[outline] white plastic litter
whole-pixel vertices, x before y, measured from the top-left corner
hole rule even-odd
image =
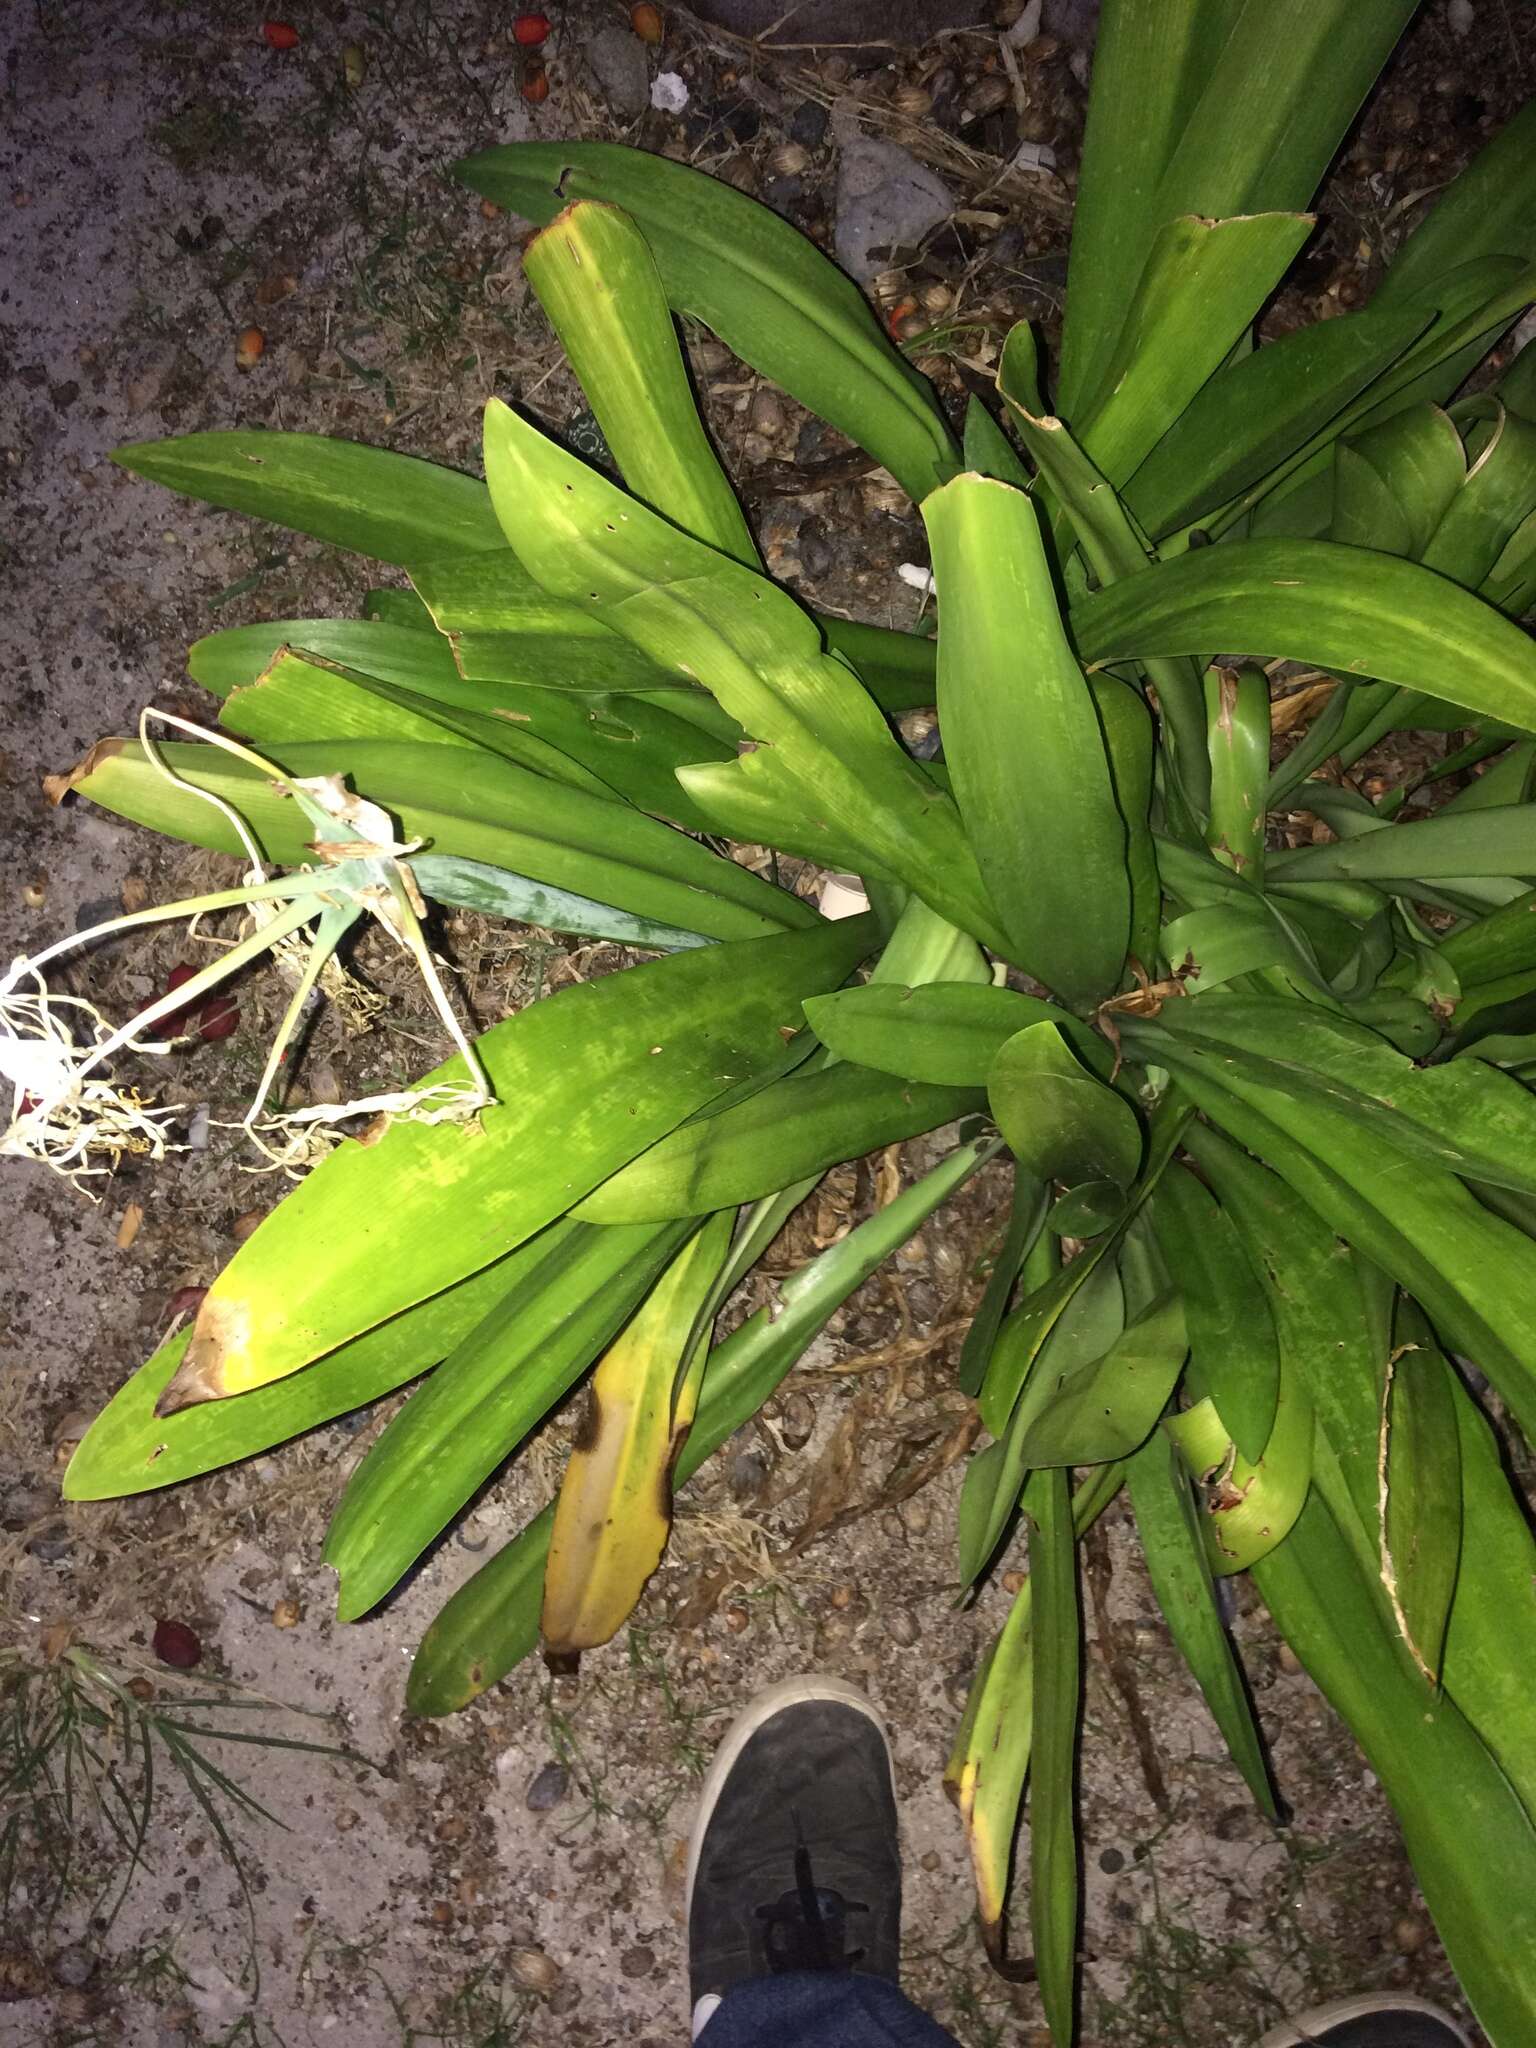
[[[858,915],[868,910],[870,901],[858,876],[847,873],[832,873],[827,876],[822,886],[820,904],[823,916],[834,921]]]
[[[652,107],[664,112],[679,113],[687,107],[690,98],[688,86],[678,73],[669,71],[660,73],[651,84],[650,97]]]
[[[897,577],[907,585],[927,595],[934,594],[936,587],[934,578],[930,570],[915,564],[903,563],[897,566]]]
[[[1017,19],[1004,33],[1003,40],[1015,48],[1025,47],[1034,42],[1040,35],[1043,6],[1043,0],[1029,0]]]
[[[1023,142],[1018,147],[1011,161],[1011,168],[1027,173],[1054,172],[1057,164],[1056,154],[1050,145],[1037,142]]]

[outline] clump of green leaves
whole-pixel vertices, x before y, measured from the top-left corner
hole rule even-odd
[[[678,164],[605,145],[513,145],[459,167],[470,187],[542,227],[525,260],[625,482],[594,471],[504,404],[487,408],[484,483],[401,456],[298,435],[210,434],[121,452],[145,476],[404,567],[412,588],[375,593],[364,621],[280,621],[199,641],[189,666],[270,769],[169,748],[174,782],[126,743],[81,766],[81,793],[173,836],[303,870],[313,857],[281,781],[339,774],[477,906],[652,947],[664,957],[539,1002],[475,1042],[490,1094],[473,1133],[397,1120],[375,1144],[338,1149],[284,1201],[93,1427],[65,1481],[83,1499],[194,1477],[429,1374],[350,1478],[327,1543],[345,1618],[374,1606],[555,1402],[593,1368],[590,1423],[562,1499],[484,1566],[432,1624],[410,1676],[415,1711],[461,1707],[545,1638],[569,1656],[613,1634],[666,1541],[670,1490],[766,1398],[846,1295],[998,1147],[1014,1160],[1013,1215],[959,1370],[990,1438],[969,1465],[958,1527],[962,1579],[976,1585],[1022,1519],[1032,1573],[977,1677],[948,1771],[970,1838],[987,1941],[1002,1961],[1012,1847],[1028,1783],[1033,1947],[1052,2034],[1072,2036],[1078,1903],[1073,1764],[1081,1705],[1077,1537],[1125,1489],[1169,1627],[1262,1811],[1276,1798],[1214,1580],[1245,1570],[1388,1788],[1428,1901],[1484,2030],[1504,2048],[1536,2032],[1535,1545],[1461,1361],[1473,1360],[1521,1428],[1536,1420],[1536,806],[1536,649],[1517,621],[1536,595],[1536,353],[1465,399],[1456,393],[1536,293],[1536,109],[1517,117],[1426,216],[1359,312],[1261,344],[1255,322],[1314,226],[1304,207],[1412,9],[1408,1],[1119,0],[1103,9],[1056,390],[1023,326],[1001,356],[998,415],[973,403],[960,435],[844,277],[772,212]],[[700,422],[676,334],[687,314],[882,462],[921,506],[938,585],[938,642],[816,616],[772,583]],[[828,1166],[963,1118],[985,1130],[785,1284],[775,1308],[713,1343],[720,1304]],[[1442,771],[1483,770],[1429,816],[1406,783],[1373,801],[1332,774],[1398,727],[1462,734]],[[722,838],[764,845],[864,877],[872,911],[835,924],[715,850]],[[1299,746],[1273,766],[1269,666],[1312,670],[1328,704]],[[944,757],[914,760],[890,715],[936,704]],[[1277,811],[1327,828],[1292,846]],[[463,1085],[462,1057],[423,1084]]]

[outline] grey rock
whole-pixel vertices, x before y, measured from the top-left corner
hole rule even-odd
[[[837,259],[859,282],[868,282],[889,264],[885,251],[918,244],[929,231],[951,215],[955,201],[943,182],[905,150],[888,141],[858,135],[844,141],[840,156],[834,237]]]
[[[797,108],[791,121],[789,133],[794,141],[808,148],[817,148],[825,137],[829,119],[829,109],[818,101],[807,99]]]
[[[645,112],[650,102],[650,76],[645,46],[628,27],[611,26],[600,31],[585,46],[586,61],[614,112],[632,119]]]
[[[70,1947],[60,1951],[52,1963],[52,1975],[57,1983],[70,1989],[79,1989],[89,1981],[96,1969],[96,1958],[88,1951],[79,1947]]]
[[[565,1798],[569,1787],[569,1772],[564,1765],[555,1760],[543,1765],[530,1782],[525,1795],[525,1805],[529,1811],[537,1813],[552,1810]]]

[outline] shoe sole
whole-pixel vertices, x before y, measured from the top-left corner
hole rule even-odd
[[[868,1698],[849,1684],[830,1676],[811,1674],[784,1680],[755,1695],[730,1726],[705,1778],[690,1839],[686,1879],[685,1916],[690,1916],[693,1892],[704,1837],[725,1781],[754,1733],[779,1713],[796,1704],[828,1702],[840,1704],[860,1713],[873,1723],[885,1744],[890,1765],[890,1737],[880,1714]],[[893,1798],[895,1793],[894,1769],[891,1765]]]
[[[1309,2048],[1321,2039],[1326,2029],[1381,2014],[1411,2014],[1434,2019],[1449,2029],[1463,2048],[1472,2048],[1468,2036],[1448,2014],[1429,2001],[1406,1995],[1359,1994],[1322,2005],[1291,2019],[1262,2036],[1256,2048]]]

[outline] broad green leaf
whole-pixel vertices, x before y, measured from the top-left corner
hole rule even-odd
[[[1149,550],[1109,482],[1058,420],[1041,411],[1033,334],[1022,322],[1010,332],[999,366],[999,388],[1026,444],[1059,503],[1052,551],[1059,555],[1075,531],[1085,563],[1102,586],[1139,573],[1149,566]],[[1150,720],[1134,689],[1107,675],[1091,679],[1108,750],[1116,800],[1127,827],[1127,863],[1131,874],[1134,904],[1132,949],[1144,961],[1151,953],[1149,930],[1155,930],[1156,908],[1143,903],[1140,890],[1151,878],[1152,861],[1147,826],[1153,754]],[[1209,797],[1204,724],[1197,670],[1191,661],[1174,658],[1144,663],[1147,676],[1156,689],[1161,716],[1172,743],[1177,780],[1192,810],[1203,815]],[[1140,714],[1141,731],[1133,721],[1131,706]]]
[[[1103,1463],[1128,1455],[1147,1439],[1170,1396],[1187,1351],[1184,1310],[1178,1295],[1163,1295],[1131,1321],[1105,1352],[1096,1358],[1058,1366],[1048,1345],[1024,1386],[1008,1430],[1023,1469]]]
[[[956,467],[954,446],[932,392],[889,343],[856,287],[807,239],[769,208],[683,164],[609,143],[519,143],[488,149],[454,166],[454,174],[474,191],[541,227],[574,201],[609,201],[623,208],[644,232],[673,312],[698,318],[747,363],[871,452],[918,501]]]
[[[1467,438],[1468,467],[1465,478],[1423,551],[1424,564],[1468,588],[1476,589],[1494,572],[1511,540],[1536,505],[1536,424],[1519,417],[1486,393],[1455,406],[1454,419]]]
[[[396,624],[346,619],[281,620],[215,631],[194,642],[187,656],[188,673],[200,684],[222,697],[259,679],[281,649],[291,647],[430,697],[438,690],[465,689],[447,639],[433,631],[428,617],[426,632]]]
[[[1536,969],[1536,888],[1480,918],[1463,925],[1440,941],[1439,956],[1467,987],[1525,970]]]
[[[1247,665],[1236,667],[1214,667],[1206,671],[1205,692],[1211,772],[1211,809],[1206,839],[1217,859],[1258,886],[1263,880],[1270,748],[1270,706],[1268,678],[1262,669]]]
[[[699,1215],[753,1199],[840,1162],[928,1130],[985,1106],[980,1091],[906,1082],[869,1070],[836,1067],[786,1077],[731,1107],[681,1126],[580,1201],[573,1213],[593,1223],[628,1223]]]
[[[1536,1423],[1536,1246],[1523,1232],[1486,1211],[1454,1175],[1319,1101],[1300,1099],[1252,1080],[1225,1057],[1197,1050],[1195,1041],[1168,1036],[1160,1055],[1188,1097],[1218,1125],[1268,1162],[1332,1228],[1417,1297],[1449,1344],[1477,1360],[1525,1427]]]
[[[340,773],[397,819],[404,841],[421,840],[433,853],[472,859],[615,905],[639,916],[717,938],[742,938],[814,923],[811,907],[631,806],[561,785],[510,762],[479,757],[458,746],[428,747],[401,741],[361,740],[282,743],[269,749],[277,764],[295,777]],[[217,808],[162,777],[135,741],[101,741],[75,770],[52,785],[57,795],[72,787],[110,811],[199,845],[238,855],[242,848],[233,826]],[[242,815],[269,860],[285,867],[306,863],[312,831],[297,808],[254,768],[203,746],[171,744],[158,749],[182,781],[224,797]]]
[[[1166,1007],[1151,1032],[1205,1048],[1225,1062],[1304,1103],[1326,1104],[1357,1121],[1364,1141],[1377,1132],[1386,1141],[1470,1178],[1536,1193],[1536,1097],[1517,1082],[1479,1064],[1449,1062],[1421,1069],[1364,1027],[1311,1005],[1255,996],[1225,996],[1220,999]],[[1144,1028],[1132,1022],[1133,1036]]]
[[[1459,1981],[1489,2039],[1514,2044],[1536,2036],[1536,1824],[1497,1763],[1452,1699],[1426,1697],[1424,1683],[1391,1631],[1377,1586],[1373,1586],[1319,1494],[1314,1493],[1286,1543],[1265,1557],[1254,1571],[1258,1589],[1285,1637],[1362,1746],[1399,1818],[1415,1874]]]
[[[1373,299],[1374,306],[1400,306],[1416,294],[1433,288],[1449,269],[1484,255],[1536,257],[1536,236],[1531,225],[1536,215],[1536,104],[1527,103],[1451,182],[1428,216],[1396,253]]]
[[[1230,9],[1220,0],[1200,0],[1172,11],[1159,0],[1117,0],[1103,11],[1096,40],[1093,77],[1071,243],[1067,316],[1062,340],[1059,405],[1071,419],[1097,391],[1155,233],[1166,217],[1155,205],[1162,178],[1228,30]]]
[[[1005,1320],[991,1355],[979,1403],[984,1424],[994,1436],[1002,1437],[1026,1376],[1038,1367],[1041,1355],[1077,1294],[1111,1253],[1118,1255],[1140,1207],[1151,1194],[1174,1152],[1190,1115],[1188,1105],[1170,1096],[1151,1114],[1145,1163],[1121,1222],[1110,1234],[1095,1240],[1046,1284],[1039,1287]],[[1092,1358],[1102,1352],[1118,1333],[1118,1325],[1094,1348],[1081,1347],[1074,1355]],[[1100,1275],[1095,1288],[1109,1284]],[[1056,1361],[1059,1368],[1065,1362],[1059,1352]]]
[[[78,1446],[63,1478],[64,1497],[79,1500],[114,1498],[171,1485],[246,1458],[376,1400],[437,1364],[510,1286],[519,1268],[542,1255],[538,1239],[332,1352],[305,1373],[227,1401],[209,1402],[164,1418],[155,1407],[180,1363],[192,1333],[187,1326],[168,1339],[111,1398]]]
[[[804,996],[842,980],[873,940],[872,919],[855,919],[777,938],[685,952],[554,994],[481,1036],[477,1046],[497,1098],[473,1131],[397,1120],[373,1145],[344,1144],[286,1197],[216,1279],[206,1297],[170,1405],[237,1392],[276,1380],[483,1266],[532,1235],[629,1158],[731,1087],[775,1070]],[[428,1079],[459,1079],[463,1063],[455,1058]]]
[[[426,608],[415,591],[392,586],[383,586],[366,591],[361,608],[362,619],[430,634],[436,631],[435,624]]]
[[[589,603],[551,597],[538,586],[508,548],[500,554],[444,558],[412,565],[412,579],[453,649],[459,669],[469,678],[508,681],[545,688],[666,692],[677,701],[667,707],[721,737],[739,737],[739,728],[700,687],[651,661],[593,614]],[[883,707],[895,712],[934,703],[936,642],[911,634],[818,614],[817,623],[829,646],[852,663]]]
[[[963,458],[966,469],[1023,490],[1029,489],[1031,480],[1029,471],[1013,443],[985,405],[973,394],[968,402],[964,425]]]
[[[1398,1321],[1399,1342],[1387,1363],[1381,1415],[1381,1571],[1394,1617],[1412,1656],[1432,1686],[1441,1681],[1446,1634],[1460,1564],[1463,1535],[1461,1464],[1450,1366],[1437,1349],[1427,1325],[1415,1312],[1404,1310]]]
[[[523,272],[552,323],[629,490],[686,531],[755,568],[759,559],[746,520],[704,432],[655,259],[637,222],[616,206],[580,199],[534,236],[523,252]]]
[[[1091,461],[1118,487],[1132,475],[1242,338],[1316,224],[1308,214],[1241,209],[1224,218],[1179,217],[1159,222],[1114,348],[1107,358],[1092,402],[1073,416],[1074,433]]]
[[[1051,1205],[1046,1220],[1047,1227],[1054,1235],[1086,1240],[1097,1236],[1120,1221],[1126,1210],[1126,1192],[1111,1180],[1097,1179],[1080,1183],[1063,1194]]]
[[[1462,1562],[1451,1607],[1444,1662],[1446,1687],[1498,1759],[1530,1812],[1536,1815],[1536,1696],[1527,1679],[1536,1651],[1536,1546],[1527,1516],[1508,1479],[1499,1442],[1476,1402],[1458,1385],[1454,1385],[1464,1516]]]
[[[1047,1192],[1043,1185],[1016,1169],[1007,1227],[995,1256],[981,1300],[963,1342],[957,1374],[959,1389],[973,1398],[979,1392],[1009,1301],[1031,1251],[1039,1239],[1047,1203]]]
[[[1256,1308],[1276,1341],[1284,1373],[1300,1379],[1316,1421],[1313,1474],[1373,1574],[1379,1565],[1378,1515],[1381,1379],[1390,1344],[1386,1329],[1377,1330],[1367,1312],[1368,1287],[1376,1277],[1280,1179],[1211,1126],[1197,1123],[1186,1133],[1186,1145],[1220,1200],[1218,1214],[1251,1272],[1260,1278],[1263,1290]],[[1235,1400],[1234,1375],[1222,1369],[1226,1353],[1207,1351],[1188,1376],[1191,1387],[1205,1393],[1219,1373],[1226,1403]]]
[[[1126,1301],[1121,1275],[1113,1259],[1073,1262],[1083,1268],[1070,1288],[1064,1284],[1074,1268],[1059,1266],[1059,1250],[1050,1238],[1037,1239],[1024,1265],[1026,1301],[1017,1318],[1021,1324],[1052,1299],[1060,1308],[1032,1351],[1023,1384],[1027,1391],[1042,1382],[1047,1392],[1102,1357],[1116,1342],[1125,1329]],[[1011,1519],[1030,1468],[1022,1452],[1020,1433],[1004,1412],[994,1433],[1000,1439],[972,1459],[966,1471],[957,1520],[959,1569],[962,1586],[970,1587],[987,1569]]]
[[[672,1519],[671,1473],[694,1414],[675,1410],[674,1392],[706,1301],[729,1252],[733,1218],[723,1213],[707,1222],[685,1245],[596,1367],[587,1394],[584,1420],[570,1454],[555,1507],[540,1624],[546,1656],[562,1662],[610,1640],[628,1618],[665,1550]]]
[[[1536,730],[1536,647],[1517,627],[1472,595],[1414,563],[1321,541],[1263,540],[1203,548],[1157,565],[1073,605],[1069,622],[1081,659],[1092,664],[1165,653],[1207,656],[1215,648],[1301,662],[1415,688],[1479,716],[1492,715],[1524,730]]]
[[[1190,1482],[1179,1456],[1163,1433],[1156,1430],[1126,1465],[1127,1484],[1148,1574],[1171,1635],[1197,1683],[1220,1732],[1260,1811],[1273,1822],[1280,1818],[1262,1742],[1240,1667],[1220,1612]]]
[[[539,1240],[542,1255],[522,1269],[502,1296],[396,1415],[353,1472],[327,1534],[323,1557],[339,1574],[337,1618],[354,1621],[378,1603],[502,1461],[572,1385],[662,1271],[684,1234],[683,1226],[605,1232],[561,1220]]]
[[[580,764],[512,723],[455,706],[436,703],[397,685],[339,667],[325,659],[282,646],[259,678],[229,691],[220,713],[220,726],[262,746],[317,740],[381,739],[419,742],[429,747],[463,745],[612,801],[618,793]]]
[[[1209,379],[1122,489],[1127,507],[1156,540],[1200,519],[1261,480],[1331,423],[1395,361],[1428,324],[1427,312],[1382,313],[1372,309],[1304,327],[1232,360]]]
[[[996,1145],[979,1142],[963,1146],[780,1285],[775,1309],[763,1308],[708,1354],[696,1422],[679,1451],[675,1483],[681,1486],[767,1399],[843,1301],[960,1186],[997,1151]],[[494,1683],[536,1647],[542,1584],[553,1511],[551,1504],[471,1578],[445,1606],[426,1633],[409,1675],[406,1703],[410,1712],[437,1716],[455,1711]]]
[[[1212,1390],[1164,1421],[1164,1427],[1201,1490],[1204,1512],[1200,1522],[1211,1570],[1220,1577],[1248,1569],[1285,1540],[1306,1499],[1311,1477],[1314,1426],[1312,1406],[1296,1375],[1282,1372],[1274,1429],[1260,1459],[1250,1462],[1239,1454],[1219,1411],[1222,1379],[1219,1360]]]
[[[996,926],[952,804],[894,739],[880,711],[844,664],[823,652],[816,627],[790,597],[759,575],[676,530],[492,400],[486,414],[486,456],[492,496],[521,556],[551,591],[584,600],[635,643],[688,680],[701,680],[758,745],[727,772],[749,787],[760,780],[800,808],[810,826],[823,819],[839,839],[864,843],[876,868],[905,882],[949,920],[990,941]]]
[[[1468,467],[1461,439],[1451,418],[1438,407],[1428,403],[1407,407],[1380,425],[1334,444],[1334,514],[1331,539],[1421,559],[1465,482]]]
[[[414,457],[324,436],[287,432],[239,430],[194,434],[156,442],[129,444],[113,452],[113,460],[138,474],[200,500],[267,520],[401,567],[436,554],[504,551],[506,543],[480,480]]]
[[[454,856],[424,854],[413,857],[410,868],[425,894],[437,902],[476,911],[486,916],[513,920],[543,929],[608,940],[641,950],[673,951],[713,943],[703,935],[655,921],[500,868]]]
[[[915,1081],[966,1087],[984,1087],[997,1054],[1008,1040],[1032,1023],[1056,1024],[1075,1048],[1107,1077],[1112,1061],[1107,1041],[1076,1017],[1057,1006],[1009,989],[941,980],[910,988],[882,980],[810,1000],[805,1013],[817,1037],[843,1060]]]
[[[1144,967],[1155,958],[1162,900],[1155,843],[1150,824],[1157,747],[1152,717],[1140,690],[1106,672],[1089,679],[1104,736],[1117,805],[1127,830],[1126,863],[1131,892],[1130,954]],[[1159,705],[1166,707],[1171,691],[1170,662],[1147,663],[1145,671],[1159,690]],[[1180,765],[1179,777],[1191,802],[1197,799],[1204,786],[1197,778],[1186,778]]]
[[[316,683],[315,717],[304,731],[294,722],[284,736],[301,739],[404,729],[400,718],[388,722],[376,706],[381,699],[439,720],[438,744],[451,732],[577,787],[625,799],[700,832],[710,828],[677,781],[676,769],[705,761],[735,759],[735,739],[714,735],[660,703],[632,693],[620,696],[464,679],[453,662],[445,638],[395,629],[397,638],[441,647],[448,663],[409,665],[387,660],[368,666],[376,651],[361,645],[348,650],[358,658],[346,671],[354,689]],[[219,659],[211,686],[227,697],[221,722],[234,729],[240,688],[267,679],[273,661],[290,643],[279,639],[263,654],[274,628],[232,630],[246,644],[234,660]],[[310,719],[310,708],[296,695],[286,717]],[[358,704],[360,689],[376,700],[370,708]],[[319,669],[326,673],[331,658],[322,649]],[[194,658],[222,635],[193,648]],[[303,638],[291,644],[309,653]]]
[[[1079,1901],[1076,1830],[1076,1741],[1082,1698],[1079,1592],[1069,1472],[1057,1470],[1034,1474],[1024,1500],[1031,1523],[1029,1546],[1033,1600],[1031,1707],[1033,1734],[1030,1805],[1031,1930],[1041,1996],[1055,2048],[1069,2048],[1074,2036],[1074,1998]]]
[[[988,1098],[999,1127],[1023,1169],[1042,1181],[1060,1180],[1071,1186],[1092,1179],[1108,1179],[1125,1189],[1135,1178],[1145,1151],[1139,1121],[1127,1100],[1087,1071],[1052,1022],[1026,1025],[1001,1047],[988,1074]]]
[[[940,605],[939,710],[956,797],[988,890],[1021,965],[1077,1008],[1111,994],[1119,978],[1129,940],[1130,888],[1126,867],[1126,839],[1094,700],[1066,639],[1035,509],[1025,494],[986,478],[966,474],[937,492],[923,505]]]
[[[1192,1361],[1191,1380],[1204,1391],[1220,1371],[1222,1419],[1241,1455],[1253,1464],[1260,1459],[1273,1431],[1279,1387],[1280,1363],[1274,1324],[1264,1290],[1229,1216],[1189,1172],[1177,1167],[1164,1175],[1150,1206],[1151,1219],[1167,1263],[1182,1296]]]
[[[964,1821],[973,1864],[984,1939],[994,1960],[1001,1960],[1004,1943],[1003,1917],[1019,1809],[1030,1761],[1033,1728],[1032,1665],[1034,1585],[1028,1579],[1015,1598],[1000,1637],[982,1659],[945,1773],[945,1784]],[[1119,1465],[1095,1469],[1078,1489],[1071,1506],[1075,1535],[1080,1539],[1119,1492],[1125,1473]]]

